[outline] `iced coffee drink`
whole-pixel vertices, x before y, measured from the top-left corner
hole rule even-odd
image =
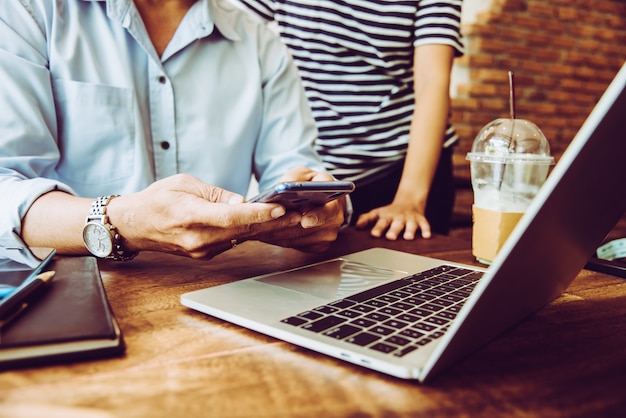
[[[551,156],[548,142],[541,130],[532,122],[521,119],[497,119],[484,127],[473,142],[472,151],[466,156],[470,163],[472,186],[474,193],[472,243],[473,255],[481,262],[488,264],[493,260],[546,179],[550,166],[555,162]]]

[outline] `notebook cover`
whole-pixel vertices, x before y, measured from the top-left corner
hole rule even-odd
[[[54,270],[56,274],[48,287],[39,298],[12,322],[0,331],[0,368],[10,368],[78,360],[120,354],[124,351],[124,342],[108,303],[98,268],[97,261],[94,257],[60,257],[56,256],[47,270]]]

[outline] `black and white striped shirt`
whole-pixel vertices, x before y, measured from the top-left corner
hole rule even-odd
[[[266,20],[276,20],[281,37],[289,48],[298,67],[319,131],[318,150],[331,174],[340,179],[353,180],[362,185],[374,179],[387,169],[403,161],[406,155],[410,124],[414,107],[413,74],[414,47],[426,44],[450,44],[460,56],[464,51],[460,32],[461,0],[240,0],[243,4]],[[450,124],[441,144],[446,148],[459,140]]]

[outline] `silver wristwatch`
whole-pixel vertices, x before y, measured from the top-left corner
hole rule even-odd
[[[112,199],[119,195],[110,195],[97,198],[92,204],[90,212],[86,218],[86,222],[83,228],[83,241],[87,249],[95,256],[101,258],[113,259],[117,261],[127,261],[133,259],[139,252],[126,251],[122,249],[122,244],[123,238],[118,234],[116,229],[109,221],[108,215],[106,214],[107,206]]]

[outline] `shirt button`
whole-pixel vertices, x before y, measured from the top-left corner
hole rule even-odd
[[[161,148],[164,150],[166,150],[170,148],[170,143],[167,141],[162,141],[160,144]]]
[[[158,82],[162,84],[165,84],[166,82],[166,77],[164,76],[159,76],[158,78]]]

